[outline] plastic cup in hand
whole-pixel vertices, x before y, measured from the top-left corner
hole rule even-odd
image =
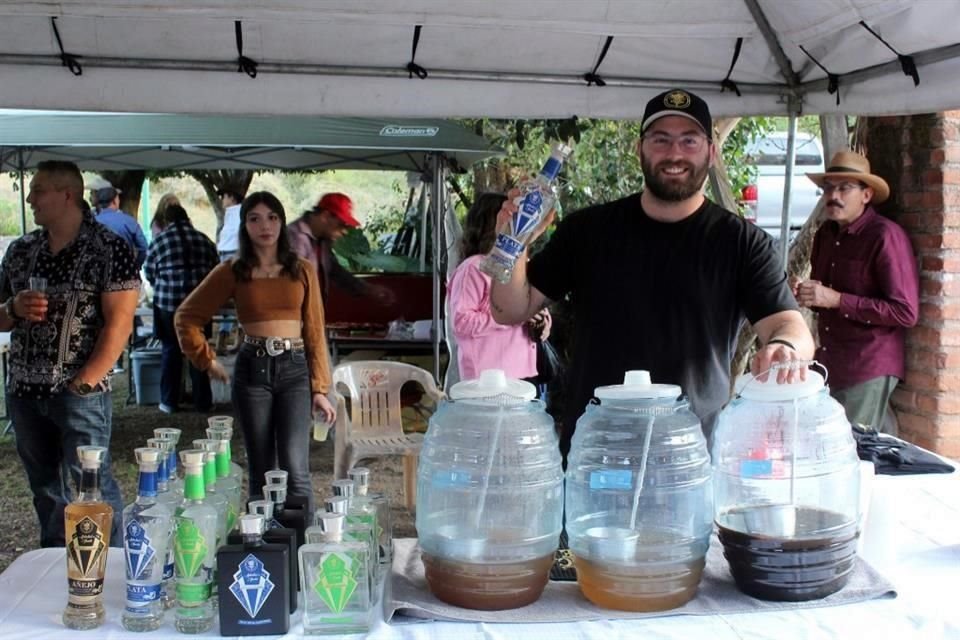
[[[313,439],[316,441],[326,441],[331,427],[331,424],[325,421],[322,414],[318,414],[314,419],[313,424]]]
[[[29,289],[32,291],[43,293],[46,298],[47,280],[45,277],[31,276],[28,283]],[[46,320],[46,311],[41,316],[41,320]]]

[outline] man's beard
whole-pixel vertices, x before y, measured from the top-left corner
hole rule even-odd
[[[682,181],[672,180],[667,181],[661,180],[657,170],[643,157],[641,163],[644,176],[644,185],[654,196],[663,201],[670,202],[679,202],[687,200],[699,193],[706,179],[709,167],[709,161],[705,161],[702,165],[696,165],[690,162],[661,162],[658,167],[682,165],[689,170],[688,177]]]

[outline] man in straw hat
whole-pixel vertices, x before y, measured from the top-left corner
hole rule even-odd
[[[919,280],[917,266],[908,236],[900,226],[877,213],[872,205],[884,202],[891,192],[884,179],[871,173],[869,161],[857,152],[842,151],[835,154],[826,172],[806,175],[823,190],[826,220],[816,234],[811,255],[812,272],[809,281],[793,281],[794,294],[801,305],[815,310],[818,314],[819,347],[815,357],[828,368],[831,393],[845,408],[849,421],[882,429],[890,395],[905,372],[905,334],[918,320]],[[896,431],[895,424],[888,431]]]

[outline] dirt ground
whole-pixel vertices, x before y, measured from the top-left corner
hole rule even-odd
[[[128,387],[126,373],[114,376],[114,406],[111,450],[114,474],[121,487],[125,504],[131,503],[136,496],[137,471],[133,451],[137,447],[146,446],[145,438],[152,437],[152,430],[159,427],[175,427],[183,430],[181,448],[196,438],[204,437],[207,415],[232,414],[232,406],[224,405],[207,414],[186,410],[170,415],[162,413],[154,406],[139,406],[127,403]],[[0,436],[0,513],[4,514],[5,526],[0,527],[0,572],[21,554],[39,547],[39,530],[26,477],[11,434]],[[370,461],[366,464],[371,470],[371,489],[389,494],[393,507],[394,535],[398,537],[416,536],[412,516],[403,506],[402,460],[398,457]],[[310,441],[311,465],[315,494],[319,501],[331,494],[329,489],[333,476],[333,434],[324,442]],[[235,432],[232,447],[235,461],[245,467],[244,448],[241,435]],[[8,424],[4,419],[0,426]]]

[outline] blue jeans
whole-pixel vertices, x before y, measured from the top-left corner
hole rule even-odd
[[[184,358],[179,344],[174,325],[174,312],[154,308],[154,334],[162,343],[160,393],[161,403],[175,409],[179,405]],[[210,381],[207,373],[196,368],[190,363],[189,367],[194,407],[201,412],[209,411],[213,404]],[[210,337],[211,326],[207,325],[204,329],[205,337]]]
[[[81,470],[77,456],[77,447],[81,445],[94,445],[107,447],[108,451],[100,472],[100,486],[103,497],[113,508],[113,522],[109,546],[120,547],[122,542],[121,525],[124,506],[119,487],[112,474],[109,450],[111,435],[112,401],[110,392],[97,392],[81,397],[66,390],[52,397],[40,399],[8,397],[10,416],[14,426],[17,450],[25,468],[39,522],[42,547],[65,547],[64,507],[75,498],[70,485],[79,488]]]
[[[249,476],[249,495],[262,495],[265,472],[278,467],[288,472],[288,494],[307,497],[311,514],[314,503],[309,461],[312,421],[311,388],[306,356],[303,351],[289,351],[277,356],[270,356],[254,345],[244,344],[237,356],[232,385],[232,395],[236,418],[244,436]]]

